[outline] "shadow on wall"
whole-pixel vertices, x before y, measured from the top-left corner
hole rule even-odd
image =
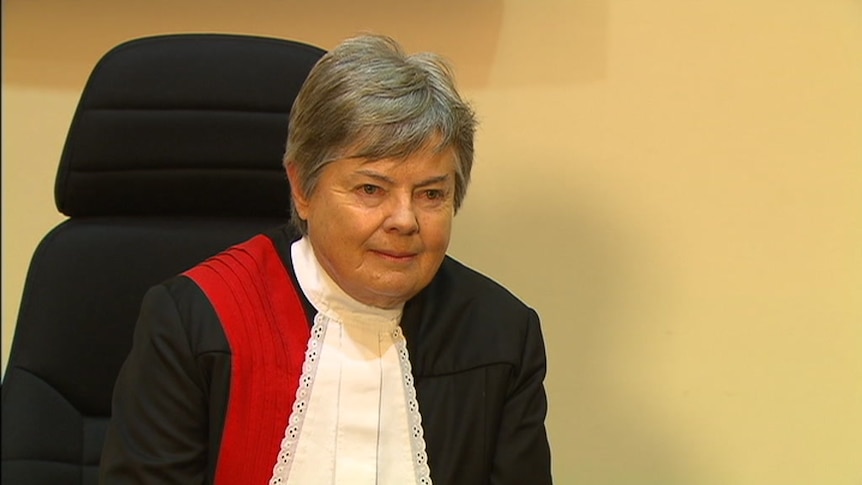
[[[295,39],[329,49],[343,39],[361,32],[380,32],[396,38],[408,51],[426,50],[439,52],[451,58],[464,85],[482,85],[486,83],[498,40],[503,8],[501,0],[419,2],[382,0],[359,2],[347,0],[324,0],[317,2],[282,0],[251,0],[241,3],[225,0],[175,2],[170,0],[156,0],[149,2],[119,2],[107,0],[85,0],[79,1],[48,0],[39,2],[4,2],[6,20],[4,36],[13,41],[6,44],[6,82],[64,88],[81,89],[93,65],[110,48],[132,38],[173,32],[233,32]]]
[[[566,187],[567,180],[549,178],[550,174],[533,173],[534,180],[554,181],[555,188],[543,191],[526,179],[504,181],[492,190],[472,193],[463,213],[457,217],[452,253],[476,269],[495,268],[490,275],[519,295],[540,313],[548,355],[549,428],[556,481],[563,483],[586,483],[598,485],[684,485],[694,464],[661,415],[642,391],[651,351],[639,338],[657,324],[656,309],[650,302],[654,297],[661,299],[662,283],[650,266],[649,246],[633,221],[609,207],[606,195],[594,193],[589,187]],[[456,239],[460,231],[470,230],[470,241]],[[477,240],[497,242],[479,247],[470,243]]]
[[[294,39],[329,49],[345,38],[360,32],[384,33],[397,39],[409,51],[434,51],[451,59],[461,87],[468,89],[482,88],[493,82],[495,87],[517,86],[562,85],[593,81],[604,76],[608,6],[606,1],[547,0],[537,4],[499,0],[444,0],[433,2],[374,0],[359,2],[348,0],[323,0],[316,2],[301,2],[297,0],[251,0],[241,3],[227,0],[189,1],[154,0],[149,2],[119,2],[107,0],[45,0],[40,2],[4,1],[5,83],[80,90],[98,59],[112,47],[136,37],[179,32],[234,32]]]

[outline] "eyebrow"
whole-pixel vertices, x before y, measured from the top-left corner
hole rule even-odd
[[[394,180],[382,174],[370,170],[360,169],[356,173],[393,185],[396,184]],[[443,175],[434,176],[420,182],[414,187],[423,187],[447,181],[450,175],[448,174],[441,174]]]

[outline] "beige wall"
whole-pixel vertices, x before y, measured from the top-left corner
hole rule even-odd
[[[481,118],[474,183],[456,227],[451,253],[499,280],[537,308],[542,315],[549,356],[550,429],[558,484],[764,485],[862,485],[862,153],[862,3],[858,0],[653,0],[498,0],[387,2],[257,0],[232,2],[5,0],[4,6],[3,151],[3,361],[5,365],[27,263],[39,238],[61,219],[52,205],[53,176],[67,128],[87,74],[102,53],[123,40],[149,34],[180,31],[226,31],[276,35],[331,47],[340,39],[363,29],[390,33],[411,50],[437,50],[450,57]]]

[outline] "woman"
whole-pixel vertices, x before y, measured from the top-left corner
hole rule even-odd
[[[292,109],[285,162],[293,199],[292,226],[253,238],[150,290],[144,300],[132,350],[118,378],[101,466],[101,483],[141,483],[430,484],[550,484],[550,454],[544,424],[546,412],[544,348],[537,314],[499,285],[446,256],[452,221],[465,196],[473,159],[474,115],[455,89],[449,69],[433,54],[406,56],[392,39],[368,35],[348,40],[323,57],[309,75]]]

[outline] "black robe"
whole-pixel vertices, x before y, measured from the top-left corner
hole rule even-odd
[[[431,283],[405,305],[401,325],[407,342],[421,415],[432,481],[437,485],[508,484],[542,485],[551,483],[550,454],[544,422],[548,405],[543,384],[546,367],[544,346],[537,314],[497,283],[447,257]],[[144,298],[131,352],[121,371],[115,387],[111,422],[107,433],[100,468],[100,483],[170,483],[185,484],[212,483],[215,474],[230,391],[231,349],[215,310],[197,284],[181,275],[151,289]],[[290,256],[291,232],[286,228],[269,234],[296,288]],[[316,311],[302,296],[310,326]],[[273,466],[279,450],[271,450]]]

